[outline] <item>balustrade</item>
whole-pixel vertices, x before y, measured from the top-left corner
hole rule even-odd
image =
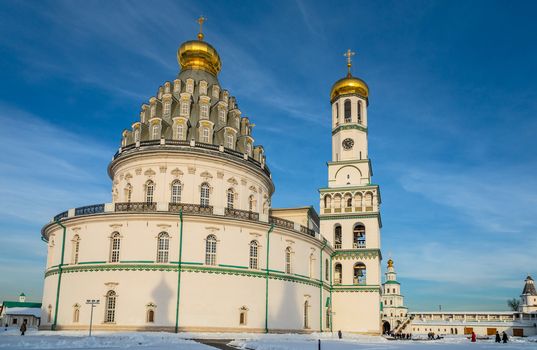
[[[196,214],[204,214],[209,215],[213,214],[213,207],[211,206],[204,206],[196,204],[178,203],[169,203],[168,211],[173,212],[178,212],[183,211],[183,213]]]
[[[227,216],[242,219],[258,221],[259,219],[259,214],[255,212],[229,208],[225,208],[225,216]]]
[[[102,213],[104,212],[104,204],[97,204],[95,205],[86,206],[80,207],[75,209],[75,216],[84,215],[89,215],[93,214]]]
[[[279,226],[285,228],[292,229],[293,231],[294,227],[294,222],[276,217],[270,216],[269,219],[269,223],[276,225],[274,226]]]
[[[116,203],[115,206],[115,211],[119,212],[126,211],[150,212],[156,211],[156,203],[154,202],[124,202],[120,203]]]

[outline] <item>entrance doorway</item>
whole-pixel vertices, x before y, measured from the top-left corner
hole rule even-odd
[[[390,333],[391,330],[391,326],[389,322],[388,321],[384,321],[383,324],[383,333],[385,334]]]

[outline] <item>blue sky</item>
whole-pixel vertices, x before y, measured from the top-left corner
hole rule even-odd
[[[165,80],[172,80],[179,70],[175,54],[181,42],[195,38],[197,31],[196,17],[206,15],[205,38],[218,50],[224,64],[219,80],[237,99],[242,112],[256,124],[254,132],[256,142],[264,145],[277,189],[272,204],[277,207],[318,205],[318,188],[326,185],[331,142],[329,93],[332,83],[345,75],[344,51],[349,47],[357,52],[353,73],[368,82],[370,89],[369,124],[370,155],[374,169],[374,182],[381,185],[383,229],[382,233],[383,255],[394,258],[407,303],[414,310],[448,309],[505,310],[506,299],[519,296],[526,274],[536,275],[537,227],[537,83],[536,6],[535,2],[369,1],[215,1],[211,2],[119,1],[2,1],[0,7],[3,19],[0,23],[0,196],[0,299],[12,299],[22,290],[33,300],[41,297],[46,247],[40,240],[40,227],[54,215],[71,207],[111,201],[111,184],[105,168],[119,145],[121,131],[137,119],[139,109]]]

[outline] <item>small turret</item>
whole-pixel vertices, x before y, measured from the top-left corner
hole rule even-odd
[[[525,280],[525,284],[521,296],[521,303],[519,307],[519,311],[524,313],[528,313],[537,311],[537,291],[535,287],[534,281],[531,276],[527,276]]]
[[[26,297],[24,293],[21,293],[19,296],[19,302],[25,302]]]

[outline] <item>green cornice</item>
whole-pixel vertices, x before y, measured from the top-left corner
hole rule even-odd
[[[365,258],[367,259],[379,257],[382,259],[382,257],[380,249],[353,249],[351,250],[336,250],[332,255],[333,258],[337,260],[353,258],[351,259],[360,259]]]
[[[360,214],[356,213],[348,214],[344,214],[344,213],[336,215],[330,214],[323,214],[320,216],[320,220],[339,220],[352,219],[373,218],[377,218],[379,226],[379,228],[382,228],[382,222],[381,217],[379,212],[368,212],[366,213]]]
[[[339,285],[337,286],[333,286],[332,291],[335,292],[376,292],[380,293],[381,291],[381,287],[377,285]]]
[[[399,286],[400,283],[396,281],[390,281],[392,280],[384,282],[384,284],[398,284]]]
[[[178,266],[177,262],[166,264],[157,264],[153,263],[149,264],[108,264],[82,265],[74,265],[62,268],[63,273],[90,272],[105,271],[164,271],[177,272]],[[182,262],[181,271],[186,272],[233,275],[252,277],[265,278],[266,274],[265,270],[256,270],[246,269],[242,267],[221,267],[230,265],[209,266],[201,265],[198,263]],[[320,288],[321,284],[318,280],[302,277],[296,274],[291,275],[271,270],[269,273],[269,279],[286,281],[304,284],[314,286]],[[58,273],[58,268],[50,269],[45,273],[45,278]],[[329,290],[330,286],[323,282],[323,288]]]
[[[362,131],[366,133],[368,132],[367,128],[364,127],[360,125],[354,124],[345,124],[339,126],[332,131],[332,136],[340,131],[345,130],[356,129]]]

